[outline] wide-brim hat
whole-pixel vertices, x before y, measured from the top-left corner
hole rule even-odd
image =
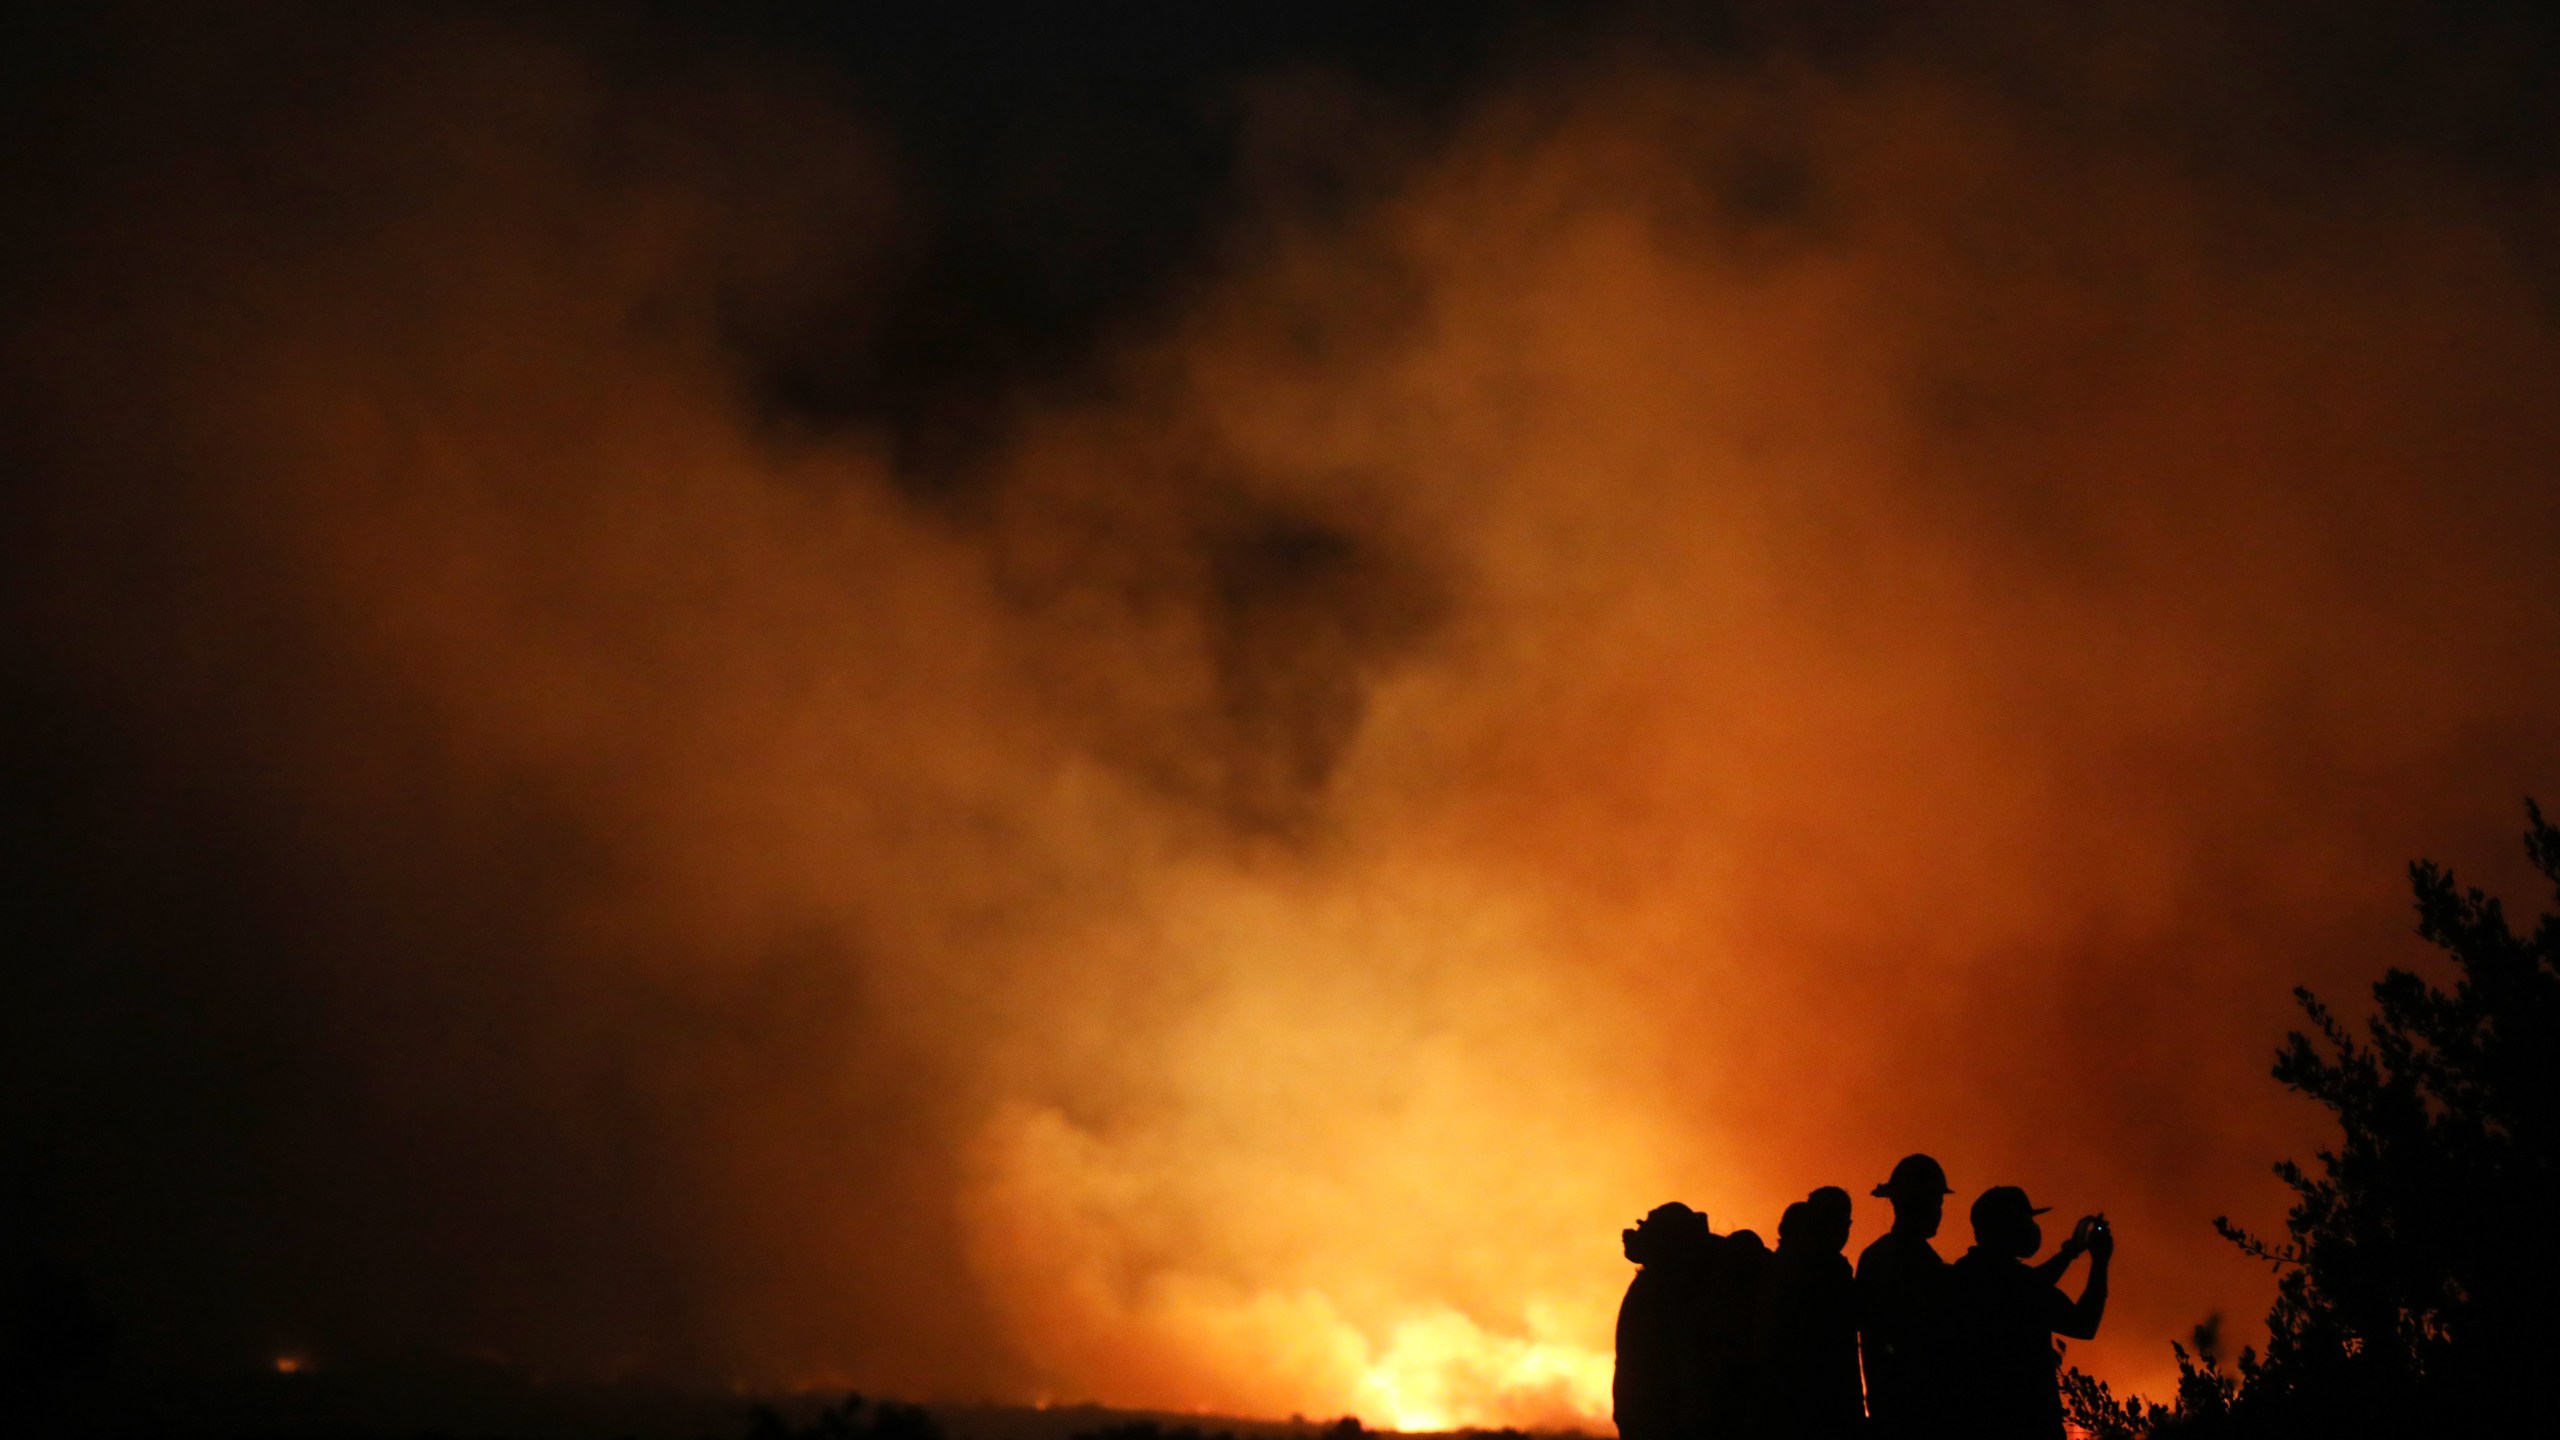
[[[2049,1212],[2052,1207],[2033,1207],[2025,1191],[2016,1185],[1991,1186],[1971,1206],[1971,1220],[1978,1229],[1987,1221],[2029,1219]]]
[[[1907,1156],[1897,1163],[1888,1180],[1874,1187],[1870,1195],[1881,1198],[1930,1195],[1942,1196],[1955,1193],[1947,1181],[1943,1168],[1932,1156],[1917,1153]]]

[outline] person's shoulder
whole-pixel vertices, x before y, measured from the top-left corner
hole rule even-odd
[[[1979,1249],[1973,1249],[1960,1256],[1949,1265],[1950,1271],[1970,1283],[1996,1284],[2006,1277],[2006,1272],[2024,1270],[2014,1262]]]
[[[1935,1268],[1943,1263],[1935,1250],[1924,1240],[1890,1231],[1868,1244],[1861,1252],[1854,1272],[1859,1275],[1908,1269],[1914,1267]]]
[[[1972,1249],[1952,1263],[1950,1270],[1957,1283],[1969,1290],[1985,1295],[2020,1296],[2055,1288],[2029,1265],[2018,1259]]]
[[[1653,1314],[1676,1308],[1683,1303],[1683,1296],[1693,1287],[1680,1283],[1680,1277],[1651,1268],[1639,1272],[1629,1284],[1621,1305],[1622,1310]]]

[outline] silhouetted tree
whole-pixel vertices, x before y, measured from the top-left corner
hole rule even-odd
[[[2560,1355],[2560,1226],[2553,1225],[2560,1175],[2560,916],[2545,915],[2526,936],[2513,931],[2498,900],[2424,861],[2411,867],[2421,936],[2444,952],[2454,968],[2449,989],[2395,967],[2373,988],[2376,1008],[2359,1038],[2307,989],[2295,992],[2316,1033],[2294,1032],[2278,1056],[2273,1076],[2334,1114],[2341,1138],[2306,1167],[2287,1160],[2275,1168],[2295,1195],[2284,1242],[2271,1242],[2218,1218],[2217,1230],[2278,1272],[2265,1356],[2244,1349],[2230,1374],[2201,1334],[2195,1357],[2180,1348],[2181,1384],[2172,1406],[2116,1401],[2095,1381],[2073,1375],[2074,1419],[2107,1439],[2147,1434],[2267,1436],[2474,1435],[2507,1429],[2512,1417],[2533,1413],[2548,1365]],[[2528,800],[2527,856],[2560,896],[2560,831]]]
[[[2281,1272],[2267,1355],[2248,1389],[2250,1405],[2288,1411],[2328,1429],[2423,1423],[2430,1429],[2483,1428],[2518,1412],[2560,1337],[2552,1315],[2560,1268],[2551,1219],[2560,1172],[2554,1129],[2560,1110],[2560,917],[2546,915],[2526,937],[2511,929],[2498,901],[2424,861],[2412,867],[2421,936],[2445,951],[2457,970],[2450,990],[2395,968],[2374,989],[2377,1008],[2360,1042],[2308,991],[2296,991],[2319,1036],[2294,1033],[2278,1058],[2275,1077],[2337,1115],[2343,1143],[2318,1154],[2313,1171],[2286,1161],[2277,1172],[2296,1193],[2286,1245],[2269,1245],[2222,1220],[2217,1228]],[[2529,801],[2526,850],[2537,870],[2560,891],[2560,834]]]

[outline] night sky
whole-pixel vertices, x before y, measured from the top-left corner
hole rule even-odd
[[[805,4],[55,5],[0,20],[0,937],[0,1284],[78,1300],[111,1336],[92,1378],[484,1364],[547,1378],[1363,1416],[1376,1425],[1605,1424],[1620,1227],[1670,1197],[1763,1232],[1812,1185],[1850,1188],[1862,1246],[1887,1218],[1866,1192],[1905,1151],[2115,1222],[2123,1246],[2106,1330],[2073,1358],[2155,1391],[2198,1320],[2247,1339],[2273,1284],[2208,1222],[2280,1223],[2272,1161],[2322,1144],[2321,1114],[2266,1078],[2303,983],[2355,1014],[2384,965],[2418,963],[2403,867],[2425,855],[2537,912],[2514,841],[2527,794],[2559,802],[2560,23],[2530,4],[1355,4]]]

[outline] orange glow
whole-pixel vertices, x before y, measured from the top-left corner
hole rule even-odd
[[[2240,1343],[2268,1281],[2207,1227],[2281,1215],[2266,1163],[2317,1138],[2263,1074],[2299,981],[2344,995],[2400,952],[2402,862],[2504,833],[2515,793],[2554,785],[2547,538],[2559,532],[2560,370],[2540,286],[2455,197],[2375,183],[2312,215],[1941,80],[1597,67],[1504,99],[1349,218],[1277,224],[1083,384],[1016,406],[981,474],[913,476],[880,433],[778,434],[722,326],[820,258],[890,249],[897,199],[853,120],[824,145],[761,98],[623,96],[579,65],[452,47],[389,46],[326,135],[397,201],[283,206],[327,178],[204,190],[193,160],[24,326],[68,336],[25,384],[100,511],[54,527],[189,526],[38,579],[63,633],[24,642],[121,733],[164,727],[293,919],[290,979],[221,990],[290,996],[341,1106],[277,1123],[278,1146],[362,1127],[361,1165],[286,1165],[306,1211],[273,1220],[329,1316],[383,1304],[396,1343],[487,1342],[534,1373],[841,1379],[870,1395],[1054,1397],[1243,1415],[1351,1414],[1398,1427],[1605,1425],[1621,1228],[1672,1197],[1765,1233],[1813,1185],[1849,1188],[1863,1246],[1886,1219],[1867,1191],[1906,1150],[1936,1152],[1963,1193],[2010,1181],[2070,1213],[2106,1208],[2124,1243],[2105,1332],[2073,1358],[2156,1391],[2171,1338],[2218,1310]],[[182,503],[117,503],[119,466],[196,485]],[[824,150],[857,175],[817,202],[795,157]],[[178,232],[228,250],[160,264]]]
[[[1215,989],[1172,1019],[1137,1063],[1173,1089],[1153,1120],[1088,1128],[1057,1106],[1008,1109],[981,1136],[969,1227],[978,1268],[1017,1326],[1066,1375],[1140,1362],[1144,1395],[1245,1413],[1350,1413],[1402,1427],[1590,1424],[1606,1418],[1609,1363],[1604,1346],[1619,1277],[1589,1237],[1614,1234],[1615,1195],[1668,1184],[1642,1158],[1667,1143],[1599,1087],[1609,1067],[1608,1010],[1557,992],[1520,907],[1450,879],[1359,900],[1204,881],[1159,922],[1168,968],[1215,960]]]

